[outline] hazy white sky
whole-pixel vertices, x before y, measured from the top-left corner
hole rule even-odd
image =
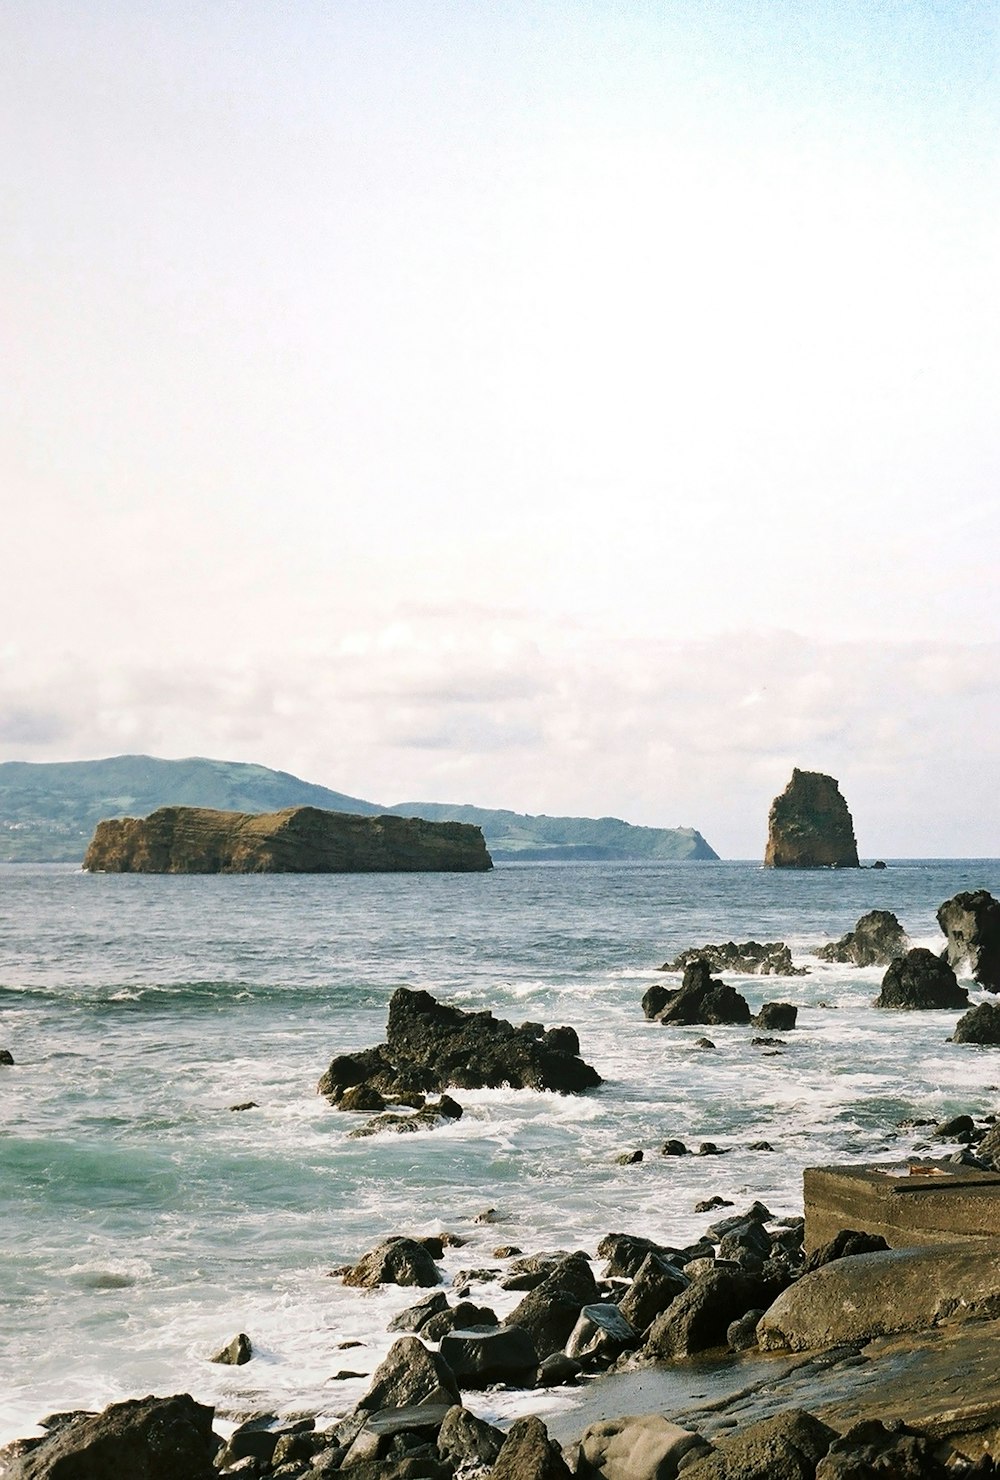
[[[768,803],[796,763],[840,776],[864,853],[1000,853],[1000,742],[998,182],[1000,20],[993,0],[697,0],[198,1],[8,0],[0,10],[2,157],[0,268],[5,377],[0,433],[4,517],[0,587],[0,759],[67,759],[136,750],[258,760],[373,800],[437,799],[697,826],[727,856],[762,850]]]

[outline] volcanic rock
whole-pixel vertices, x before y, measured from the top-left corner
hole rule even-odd
[[[761,1281],[741,1271],[715,1268],[698,1275],[650,1326],[640,1357],[645,1362],[653,1362],[668,1358],[691,1355],[726,1343],[726,1333],[732,1322],[752,1308],[765,1306]]]
[[[490,1480],[572,1480],[571,1472],[562,1456],[560,1446],[554,1441],[549,1440],[545,1425],[533,1414],[515,1421],[510,1428],[490,1474]]]
[[[393,816],[358,816],[305,806],[260,814],[217,811],[205,808],[176,806],[160,808],[145,818],[113,818],[99,822],[84,859],[84,870],[104,872],[178,873],[456,871],[484,871],[493,867],[480,827],[468,823],[431,821]]]
[[[885,910],[873,910],[860,917],[854,928],[837,941],[818,947],[816,954],[822,960],[859,966],[886,965],[905,954],[909,944],[907,935],[895,914]]]
[[[961,893],[942,904],[937,913],[937,919],[947,938],[946,956],[950,966],[957,972],[967,961],[974,981],[992,992],[1000,992],[1000,902],[985,890]]]
[[[250,1338],[244,1333],[238,1333],[230,1342],[213,1356],[210,1360],[214,1363],[225,1365],[243,1365],[251,1360],[253,1353]]]
[[[12,1053],[7,1049],[0,1049],[0,1065],[10,1066],[14,1066],[14,1059]]]
[[[646,1256],[631,1285],[619,1303],[619,1311],[635,1329],[641,1332],[647,1330],[652,1323],[688,1285],[688,1278],[679,1267],[655,1252],[650,1252]]]
[[[927,949],[919,947],[909,951],[890,965],[883,979],[881,992],[873,1005],[879,1008],[914,1010],[967,1008],[969,1004],[967,991],[959,985],[953,969],[946,962]]]
[[[417,1336],[403,1336],[397,1340],[373,1375],[369,1390],[357,1405],[359,1411],[375,1411],[419,1405],[455,1404],[461,1401],[455,1377],[444,1358],[438,1353],[430,1351]]]
[[[692,961],[685,970],[680,988],[656,1015],[656,1020],[665,1025],[691,1025],[748,1024],[752,1018],[745,998],[731,986],[711,977],[709,963],[699,957]]]
[[[754,1026],[766,1030],[780,1032],[792,1031],[795,1027],[797,1018],[797,1006],[789,1003],[775,1002],[768,1002],[763,1004],[759,1012],[752,1020]]]
[[[970,1009],[957,1023],[952,1036],[952,1042],[995,1046],[1000,1044],[1000,1003],[983,1002]]]
[[[502,1383],[523,1387],[533,1386],[538,1364],[538,1355],[528,1332],[514,1324],[501,1326],[472,1326],[446,1333],[441,1339],[440,1352],[462,1388],[482,1388],[494,1383]]]
[[[598,1303],[599,1294],[586,1253],[576,1252],[558,1264],[542,1283],[531,1290],[505,1320],[504,1325],[523,1327],[532,1338],[539,1357],[543,1359],[564,1347],[584,1306]]]
[[[608,1366],[624,1351],[633,1349],[640,1344],[640,1334],[624,1316],[617,1305],[612,1303],[597,1303],[583,1307],[565,1346],[566,1355],[580,1362],[603,1367]]]
[[[753,940],[738,944],[731,942],[687,949],[661,967],[661,971],[683,971],[691,961],[701,958],[708,961],[711,970],[717,972],[728,971],[742,975],[761,975],[800,976],[807,974],[807,969],[794,967],[789,947],[782,942],[760,943]]]
[[[6,1473],[8,1480],[109,1480],[126,1476],[133,1480],[214,1480],[213,1460],[220,1443],[212,1430],[213,1409],[195,1402],[188,1394],[162,1398],[150,1396],[111,1405],[98,1415],[81,1417],[61,1426],[21,1456]]]
[[[437,1441],[438,1452],[444,1460],[449,1461],[457,1470],[485,1469],[494,1463],[504,1442],[504,1433],[473,1414],[463,1406],[456,1405],[449,1410],[441,1426]]]
[[[505,1086],[576,1094],[601,1084],[601,1075],[580,1057],[576,1031],[568,1027],[537,1031],[535,1024],[517,1027],[487,1011],[471,1013],[435,1000],[428,992],[398,988],[390,999],[386,1043],[360,1053],[337,1055],[319,1082],[318,1091],[337,1103],[349,1087],[365,1082],[385,1096],[415,1090],[423,1093],[439,1092],[447,1087],[474,1088]]]
[[[773,801],[769,815],[769,834],[764,859],[765,866],[781,868],[860,867],[851,816],[836,779],[821,773],[802,771],[795,767],[786,789]]]
[[[344,1285],[371,1289],[381,1284],[428,1287],[440,1284],[442,1278],[429,1252],[417,1241],[403,1237],[395,1237],[387,1240],[363,1256],[343,1277]]]

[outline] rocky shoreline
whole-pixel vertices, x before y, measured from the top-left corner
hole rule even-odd
[[[1000,1430],[1000,1385],[994,1377],[990,1343],[1000,1334],[1000,1243],[975,1239],[932,1250],[893,1249],[861,1228],[845,1228],[820,1248],[806,1251],[802,1217],[775,1219],[759,1200],[739,1210],[719,1196],[698,1205],[709,1220],[702,1237],[680,1249],[626,1232],[609,1232],[595,1248],[524,1251],[509,1243],[494,1245],[489,1264],[460,1270],[446,1292],[440,1263],[446,1248],[465,1243],[465,1232],[413,1238],[393,1232],[335,1275],[355,1289],[410,1285],[417,1298],[391,1320],[397,1339],[356,1405],[324,1429],[313,1415],[252,1414],[223,1436],[213,1433],[213,1411],[186,1395],[136,1400],[93,1414],[51,1414],[40,1440],[21,1440],[0,1456],[0,1473],[12,1480],[95,1480],[106,1475],[201,1480],[213,1474],[316,1480],[343,1474],[358,1480],[531,1480],[570,1475],[620,1480],[683,1474],[691,1479],[787,1476],[834,1480],[869,1474],[927,1475],[993,1474]],[[427,994],[400,989],[392,1000],[386,1044],[333,1060],[319,1087],[339,1109],[388,1115],[371,1133],[402,1130],[408,1120],[462,1113],[446,1090],[507,1082],[581,1094],[601,1081],[581,1057],[573,1028],[511,1023],[437,1003]],[[995,902],[982,891],[942,905],[948,955],[992,989]],[[960,1115],[928,1128],[928,1145],[949,1146],[945,1165],[1000,1171],[1000,1126]],[[698,954],[654,1014],[669,1027],[669,1006],[695,998],[695,1014],[718,997],[709,961]],[[887,975],[921,989],[923,957],[882,920],[892,941]],[[506,1431],[475,1415],[482,1394],[501,1389],[527,1409]],[[213,1360],[238,1364],[255,1359],[251,1338],[240,1332]],[[482,1299],[483,1287],[495,1283],[519,1299],[502,1318]],[[660,1154],[684,1154],[683,1143],[667,1141]],[[840,946],[864,936],[863,919]]]

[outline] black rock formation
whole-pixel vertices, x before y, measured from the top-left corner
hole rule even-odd
[[[819,958],[828,961],[865,967],[875,965],[888,965],[894,960],[905,954],[909,944],[908,938],[900,922],[892,912],[884,910],[873,910],[859,918],[854,928],[837,941],[819,947],[816,953]]]
[[[439,1002],[426,992],[399,988],[390,999],[386,1043],[370,1049],[333,1058],[317,1089],[337,1104],[353,1086],[364,1085],[384,1095],[439,1092],[448,1087],[474,1088],[506,1086],[575,1094],[600,1085],[602,1076],[579,1056],[579,1042],[574,1029],[565,1025],[547,1030],[536,1024],[513,1025],[487,1011],[471,1013]]]
[[[983,889],[972,892],[960,893],[942,904],[937,913],[937,919],[947,938],[946,957],[949,964],[956,972],[967,962],[973,978],[978,984],[993,992],[1000,992],[1000,902]]]
[[[967,1008],[969,1004],[967,991],[959,985],[955,974],[947,963],[926,948],[914,948],[891,964],[883,977],[881,993],[873,1005],[880,1008],[905,1009],[915,1010]]]

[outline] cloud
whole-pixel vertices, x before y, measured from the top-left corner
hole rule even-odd
[[[0,675],[0,759],[65,759],[137,750],[166,755],[204,754],[265,763],[376,801],[447,800],[541,812],[623,816],[640,824],[697,826],[726,856],[756,856],[762,851],[767,807],[794,765],[828,771],[842,780],[864,855],[988,855],[996,851],[1000,812],[993,785],[1000,749],[991,717],[1000,698],[1000,651],[996,645],[826,643],[789,633],[736,634],[698,641],[626,640],[482,607],[455,613],[418,609],[359,630],[324,654],[298,651],[241,664],[126,662],[105,673],[94,660],[46,666],[9,657]]]

